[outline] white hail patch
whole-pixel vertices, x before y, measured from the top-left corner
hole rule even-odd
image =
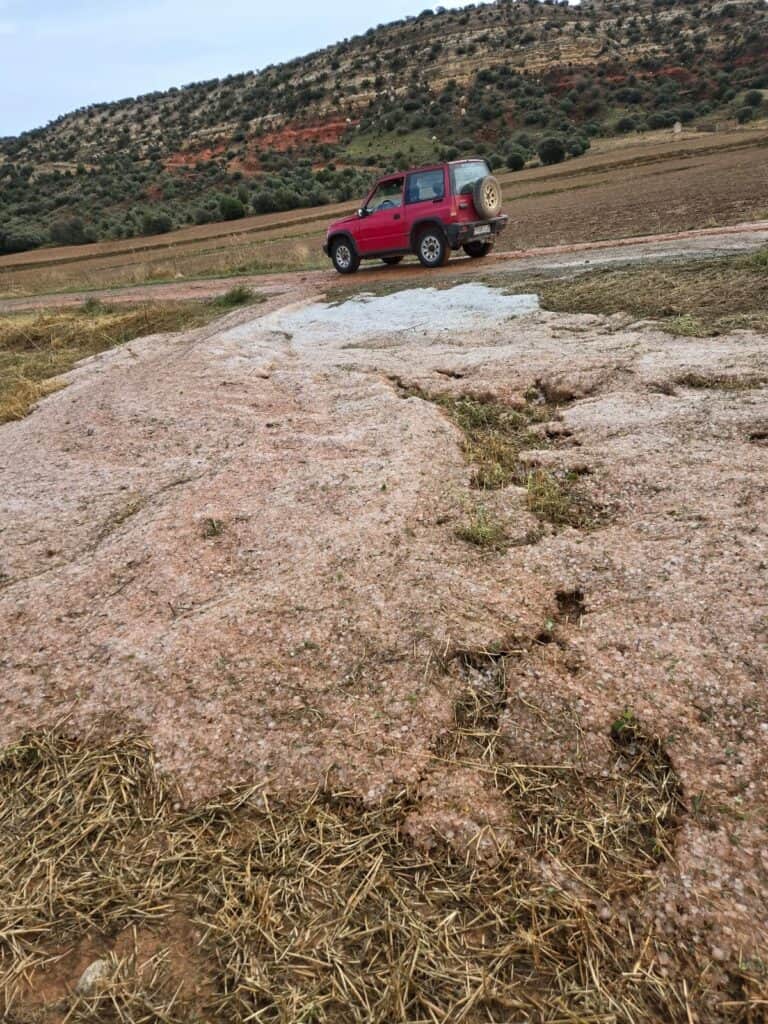
[[[343,337],[361,338],[401,332],[423,331],[432,334],[445,331],[460,331],[495,326],[507,319],[539,310],[538,296],[534,294],[509,295],[480,283],[466,283],[450,289],[422,288],[404,290],[385,296],[364,293],[337,304],[314,303],[297,309],[276,312],[262,321],[261,326],[295,336],[296,340],[306,341],[339,333]]]

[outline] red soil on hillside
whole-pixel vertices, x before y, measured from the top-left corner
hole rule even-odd
[[[360,122],[339,119],[319,124],[301,127],[288,125],[274,131],[265,133],[259,140],[261,148],[268,148],[281,152],[285,152],[306,143],[325,144],[335,144],[339,142],[346,131],[355,126]]]
[[[212,147],[205,147],[198,149],[182,151],[168,156],[164,162],[166,170],[177,170],[194,168],[197,163],[210,161],[222,155],[225,151],[226,147],[225,143],[221,142]]]

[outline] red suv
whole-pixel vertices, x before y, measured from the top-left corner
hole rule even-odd
[[[355,215],[336,221],[329,227],[323,248],[340,274],[355,273],[363,259],[380,259],[389,265],[398,263],[408,254],[416,254],[424,267],[439,268],[448,261],[451,250],[462,248],[470,257],[483,257],[491,250],[496,235],[506,227],[509,218],[501,213],[501,188],[484,160],[472,159],[438,164],[386,176],[379,181]]]

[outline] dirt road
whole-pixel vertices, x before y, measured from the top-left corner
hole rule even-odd
[[[89,298],[112,304],[213,298],[221,295],[236,284],[247,286],[266,296],[286,295],[297,289],[303,294],[320,293],[331,287],[345,283],[361,285],[397,280],[413,280],[415,284],[424,285],[443,276],[487,274],[496,269],[507,271],[512,267],[522,272],[555,272],[566,269],[590,268],[624,262],[714,256],[750,250],[768,244],[768,220],[723,227],[597,242],[588,242],[515,251],[498,252],[481,261],[455,256],[443,270],[426,273],[414,258],[399,267],[363,264],[363,269],[355,277],[343,278],[332,270],[219,278],[30,297],[0,301],[0,314],[21,310],[80,305]]]

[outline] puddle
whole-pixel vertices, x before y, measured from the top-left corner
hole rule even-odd
[[[493,326],[506,319],[536,311],[540,308],[538,296],[534,294],[509,295],[480,283],[467,283],[450,289],[422,288],[405,290],[384,296],[363,293],[338,305],[316,303],[296,310],[276,313],[271,328],[291,333],[297,340],[304,341],[317,337],[327,338],[330,333],[343,332],[343,337],[369,337],[378,335],[421,330],[435,333]]]

